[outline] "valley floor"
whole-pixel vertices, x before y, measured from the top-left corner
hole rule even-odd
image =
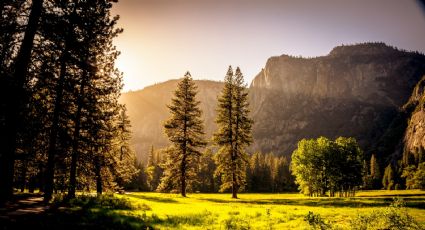
[[[402,198],[405,207],[399,210],[412,217],[420,224],[425,225],[425,191],[413,190],[400,190],[398,191],[370,191],[358,192],[354,198],[310,198],[297,193],[287,194],[239,194],[239,199],[231,199],[231,194],[188,194],[187,199],[175,194],[135,192],[119,195],[97,197],[83,196],[75,200],[68,201],[68,203],[54,202],[51,208],[47,209],[42,213],[8,216],[0,216],[0,229],[34,228],[53,229],[91,229],[217,229],[311,229],[311,225],[305,220],[310,211],[314,213],[314,220],[328,224],[337,229],[352,229],[354,219],[360,215],[368,215],[382,211],[379,215],[391,215],[386,212],[395,197]]]
[[[349,228],[350,220],[361,214],[368,214],[377,209],[385,209],[390,205],[394,197],[402,198],[406,206],[406,211],[420,223],[425,223],[425,192],[417,190],[405,191],[398,191],[376,191],[358,192],[354,198],[312,198],[297,194],[239,194],[239,199],[231,199],[231,194],[189,194],[187,199],[175,194],[143,193],[131,193],[122,196],[131,199],[132,204],[141,204],[146,205],[151,209],[146,211],[122,211],[127,214],[136,215],[149,219],[152,227],[162,229],[292,229],[308,229],[310,225],[303,219],[311,211],[315,214],[319,214],[325,220],[331,222],[334,227]]]

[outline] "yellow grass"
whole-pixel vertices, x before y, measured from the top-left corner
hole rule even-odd
[[[122,214],[135,216],[147,220],[152,227],[159,229],[225,229],[230,226],[249,227],[253,229],[309,229],[308,223],[303,220],[309,211],[319,214],[325,219],[329,220],[335,225],[343,229],[348,228],[350,224],[350,220],[360,214],[370,213],[372,210],[386,208],[391,202],[393,197],[402,197],[406,203],[408,213],[421,223],[425,223],[425,192],[417,190],[373,191],[358,192],[355,198],[310,198],[297,193],[287,194],[239,194],[239,199],[231,199],[231,194],[188,194],[187,199],[175,194],[151,193],[143,193],[137,192],[118,196],[127,198],[135,205],[148,205],[151,210],[116,211]]]

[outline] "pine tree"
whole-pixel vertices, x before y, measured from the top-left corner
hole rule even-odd
[[[214,141],[221,148],[216,156],[217,166],[216,174],[221,175],[222,183],[220,190],[223,191],[228,189],[232,189],[232,198],[237,198],[237,192],[246,184],[246,166],[248,162],[248,157],[245,151],[246,146],[252,142],[251,128],[253,121],[249,118],[248,99],[248,95],[242,74],[239,68],[237,68],[234,76],[230,65],[224,80],[224,87],[218,100],[217,116],[216,121],[219,129],[214,135]]]
[[[370,176],[368,164],[366,160],[363,160],[362,175],[362,179],[363,183],[362,187],[363,189],[367,189],[371,187],[371,182],[372,184],[371,178],[371,174]]]
[[[374,154],[372,154],[370,162],[370,174],[372,181],[373,188],[378,188],[380,183],[381,177],[379,166],[377,162],[377,160]]]
[[[214,175],[214,170],[215,172],[216,166],[214,160],[214,155],[211,149],[207,148],[201,156],[199,160],[198,167],[197,175],[198,181],[196,188],[197,190],[195,191],[206,192],[216,192],[216,183]]]
[[[2,94],[7,95],[6,103],[1,102],[2,108],[4,104],[4,120],[1,129],[2,136],[0,139],[1,152],[0,159],[0,202],[9,199],[13,194],[13,182],[14,172],[15,154],[18,143],[18,138],[19,126],[23,123],[24,117],[23,111],[26,103],[26,87],[29,79],[28,74],[31,62],[31,53],[34,46],[34,42],[40,19],[43,8],[43,0],[33,0],[28,19],[20,46],[15,59],[11,67],[10,75],[14,78],[5,79],[8,83],[5,88],[1,88]],[[14,2],[2,1],[1,9],[2,13],[1,16],[3,19],[3,10],[5,10],[5,4],[11,4]],[[15,15],[17,18],[21,16]],[[9,43],[5,42],[6,46]],[[5,98],[0,100],[6,100]]]
[[[179,83],[175,92],[171,103],[168,107],[170,111],[171,116],[164,124],[165,133],[172,144],[168,152],[165,164],[165,171],[158,190],[168,190],[179,189],[182,196],[186,198],[186,189],[195,178],[195,166],[194,164],[201,155],[200,148],[206,145],[203,139],[204,129],[201,117],[202,113],[199,107],[200,102],[196,100],[197,88],[189,72],[187,72],[184,77]]]
[[[391,164],[389,164],[385,169],[383,179],[382,177],[382,182],[383,188],[388,190],[392,190],[394,185],[394,173]]]
[[[155,176],[156,168],[158,167],[157,162],[155,158],[155,152],[153,144],[149,152],[147,165],[146,169],[147,179],[147,183],[149,187],[150,191],[154,191],[158,185],[155,180]]]

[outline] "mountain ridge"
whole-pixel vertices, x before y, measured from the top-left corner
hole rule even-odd
[[[381,148],[379,142],[386,133],[390,133],[391,125],[399,115],[402,107],[409,99],[415,86],[425,74],[425,56],[416,52],[409,52],[388,46],[383,43],[363,43],[355,45],[335,47],[328,55],[310,58],[295,57],[287,55],[274,56],[268,59],[265,66],[250,83],[249,92],[251,111],[255,122],[253,127],[254,143],[248,151],[273,152],[280,155],[290,155],[295,148],[298,141],[303,138],[315,138],[322,135],[331,138],[339,136],[354,136],[368,154],[388,148]],[[152,144],[159,148],[164,147],[168,143],[163,136],[159,120],[167,119],[166,105],[170,100],[178,80],[171,80],[166,82],[157,84],[124,95],[121,101],[128,105],[129,114],[133,124],[134,142],[139,155],[146,155],[148,147]],[[199,98],[206,116],[207,139],[216,127],[214,123],[216,100],[223,83],[209,80],[195,80],[199,88]],[[144,121],[133,121],[137,117]],[[155,122],[156,126],[148,125]],[[139,109],[145,105],[146,109]],[[387,155],[392,153],[381,153]]]

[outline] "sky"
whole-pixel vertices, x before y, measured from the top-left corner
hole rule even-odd
[[[118,26],[125,30],[114,42],[121,54],[115,64],[124,74],[124,91],[141,89],[146,86],[182,77],[189,70],[194,79],[222,80],[229,65],[240,67],[248,84],[261,71],[269,57],[284,54],[307,57],[323,56],[328,54],[333,47],[343,44],[351,44],[372,41],[382,41],[388,44],[402,49],[418,51],[425,53],[425,11],[419,1],[411,0],[121,0],[113,6],[112,15],[120,15]]]

